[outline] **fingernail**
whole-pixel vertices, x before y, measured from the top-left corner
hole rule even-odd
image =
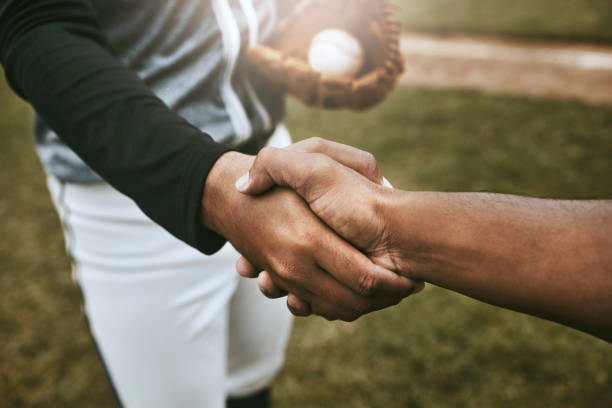
[[[249,184],[249,172],[248,172],[243,175],[236,181],[235,185],[238,190],[242,192],[246,190],[248,188]]]

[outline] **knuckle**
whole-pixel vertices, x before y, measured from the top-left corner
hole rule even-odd
[[[259,152],[256,157],[255,162],[255,163],[268,161],[271,156],[275,154],[276,149],[272,147],[268,146],[264,146]]]
[[[376,301],[370,300],[362,297],[360,301],[355,303],[353,307],[353,312],[355,315],[354,321],[355,320],[360,317],[378,309]]]
[[[339,311],[336,306],[331,306],[323,302],[314,302],[316,303],[311,303],[312,311],[315,315],[319,316],[329,321],[334,321],[339,319]]]
[[[314,137],[307,139],[308,149],[310,151],[316,152],[314,151],[320,152],[323,148],[324,144],[324,140],[320,137]]]
[[[320,233],[311,229],[312,228],[305,227],[297,229],[293,236],[294,242],[294,246],[296,253],[305,254],[310,254],[319,249],[320,247],[319,243],[320,237]]]
[[[366,314],[373,310],[373,308],[370,302],[366,300],[363,300],[355,305],[354,310],[355,313],[359,316]]]
[[[320,172],[319,174],[329,174],[333,169],[334,164],[338,164],[332,159],[323,153],[314,153],[315,156],[313,162],[313,166],[315,171]]]
[[[256,155],[250,170],[249,171],[251,177],[253,177],[255,173],[256,174],[261,171],[262,168],[265,168],[265,163],[268,159],[269,153],[267,153],[267,147],[264,147],[263,149],[259,151],[257,155]]]
[[[365,171],[372,177],[378,180],[382,179],[382,175],[375,157],[372,153],[368,152],[364,152],[362,161],[363,161]]]
[[[291,281],[296,282],[294,281],[299,281],[300,277],[299,268],[292,262],[284,262],[276,269],[276,275],[283,280]]]
[[[363,151],[362,156],[362,158],[364,162],[371,166],[377,166],[377,164],[376,160],[374,156],[371,152]]]
[[[363,300],[354,303],[346,312],[341,319],[348,322],[352,322],[358,319],[362,316],[372,311],[374,309],[368,300]]]

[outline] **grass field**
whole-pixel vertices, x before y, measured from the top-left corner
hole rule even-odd
[[[405,301],[397,308],[368,316],[354,324],[333,324],[317,319],[299,321],[293,334],[284,375],[279,381],[278,397],[282,407],[543,407],[604,407],[612,405],[612,348],[607,344],[547,322],[491,307],[452,293],[431,287],[421,295]],[[321,134],[329,138],[358,146],[375,153],[384,172],[393,184],[404,189],[458,191],[489,191],[525,194],[542,197],[586,198],[612,198],[612,110],[575,103],[488,96],[477,93],[400,89],[381,107],[364,115],[313,111],[294,104],[290,122],[292,131],[301,138]]]
[[[511,1],[503,0],[392,0],[399,8],[404,27],[413,30],[441,32],[467,32],[481,34],[504,35],[541,39],[582,40],[608,42],[612,41],[612,2],[608,0],[515,0]]]
[[[601,341],[554,324],[501,310],[431,286],[419,296],[404,301],[399,307],[369,315],[353,324],[331,323],[318,318],[297,319],[285,365],[275,390],[276,407],[535,407],[612,407],[612,346]],[[297,139],[317,135],[355,145],[375,153],[386,175],[398,188],[458,191],[493,191],[528,194],[543,197],[612,198],[612,109],[569,102],[490,96],[470,92],[436,91],[400,88],[381,107],[364,114],[320,112],[291,103],[290,127]],[[32,149],[30,109],[10,94],[4,82],[0,82],[0,189],[0,346],[0,407],[111,407],[112,398],[90,339],[81,308],[80,294],[71,279],[58,221],[45,190],[44,176]]]

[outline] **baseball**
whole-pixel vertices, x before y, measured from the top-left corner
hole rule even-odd
[[[362,48],[358,40],[353,36],[347,32],[339,29],[326,29],[317,34],[311,42],[308,55],[308,62],[314,70],[324,74],[351,77],[355,76],[360,70],[362,66],[364,57]]]

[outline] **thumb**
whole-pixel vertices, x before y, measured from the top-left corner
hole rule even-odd
[[[263,193],[278,184],[270,173],[276,173],[277,164],[275,158],[278,154],[281,154],[280,149],[270,148],[263,148],[256,157],[249,171],[241,176],[236,182],[235,185],[238,191],[245,194],[255,195]]]
[[[310,161],[307,153],[269,147],[265,147],[257,155],[249,171],[236,181],[236,186],[237,190],[245,194],[255,195],[263,193],[274,186],[282,186],[297,190],[312,171],[312,159]]]
[[[238,191],[244,193],[250,193],[251,189],[250,175],[250,171],[248,171],[240,177],[235,183],[235,186]]]
[[[276,183],[264,172],[258,171],[251,168],[248,172],[244,174],[236,181],[235,186],[238,191],[245,194],[254,195],[263,193],[273,187]]]

